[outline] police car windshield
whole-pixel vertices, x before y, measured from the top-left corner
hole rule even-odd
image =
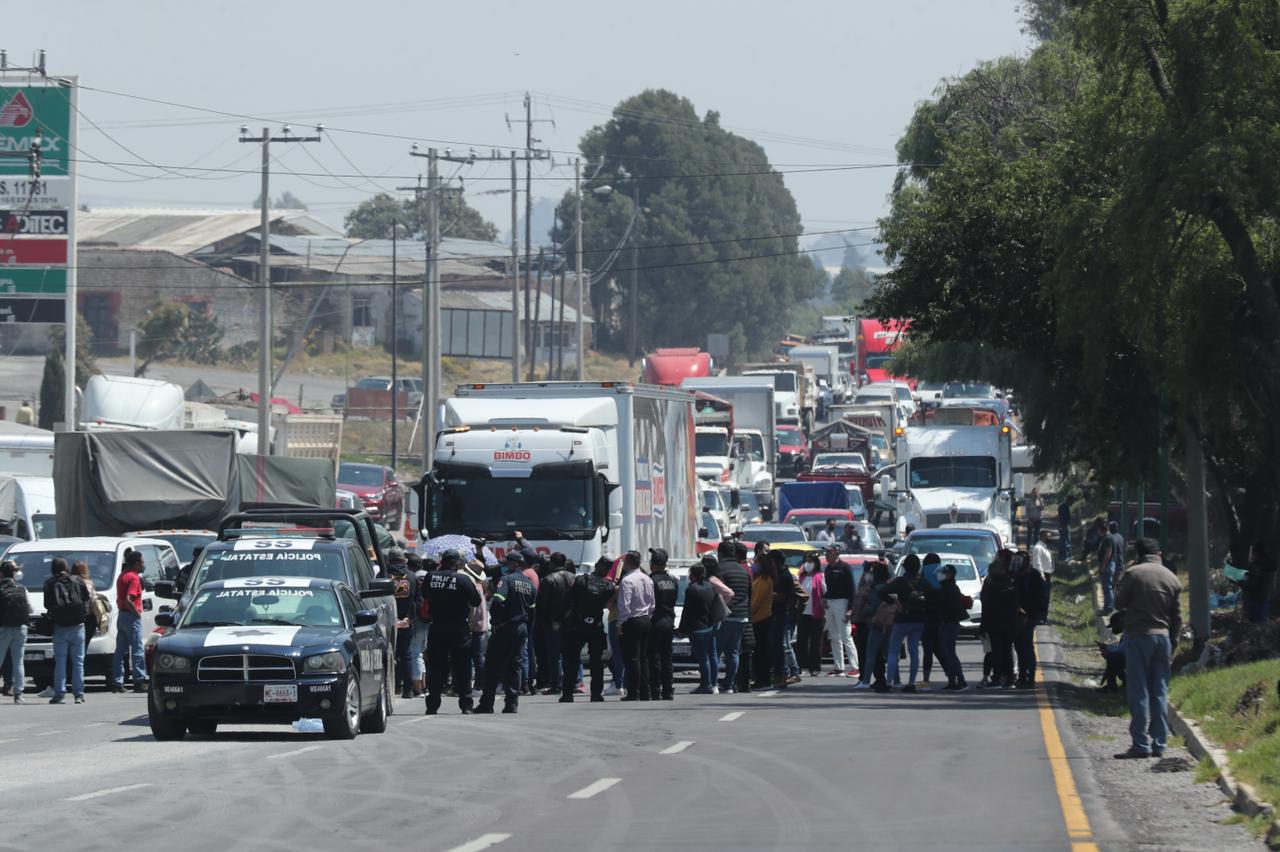
[[[56,556],[66,560],[69,570],[77,560],[84,560],[88,566],[95,589],[103,592],[111,588],[115,578],[116,554],[113,550],[100,552],[64,551],[41,551],[18,553],[9,553],[6,558],[14,561],[23,573],[22,584],[28,589],[35,591],[42,589],[45,582],[51,575],[51,563]]]
[[[338,601],[331,588],[305,588],[306,580],[291,586],[286,578],[252,578],[234,583],[235,587],[201,590],[185,614],[182,627],[275,625],[313,627],[342,627],[342,618]],[[251,643],[254,637],[247,633],[239,639]],[[285,584],[274,586],[273,581]]]
[[[228,579],[272,576],[309,577],[346,581],[347,574],[342,553],[336,549],[317,549],[315,540],[301,539],[260,538],[235,541],[233,547],[205,550],[192,586],[198,588],[208,582]]]

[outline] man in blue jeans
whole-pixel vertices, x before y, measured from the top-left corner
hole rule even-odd
[[[724,677],[720,692],[725,693],[736,693],[741,644],[745,629],[750,624],[751,598],[751,577],[736,557],[737,542],[731,540],[720,541],[717,551],[718,561],[716,573],[720,580],[734,593],[729,605],[729,615],[719,625],[716,640],[717,651],[724,652]]]
[[[134,692],[147,692],[147,675],[145,667],[141,619],[143,609],[141,572],[143,568],[143,558],[141,552],[126,548],[124,559],[124,567],[116,583],[117,605],[118,609],[115,653],[113,663],[112,692],[124,692],[124,670],[131,657]]]
[[[0,663],[9,663],[9,668],[3,672],[6,684],[12,691],[14,704],[24,704],[22,697],[24,682],[24,653],[31,610],[25,586],[21,584],[22,574],[14,561],[7,560],[0,564]]]
[[[51,575],[44,584],[43,593],[45,610],[54,626],[52,639],[55,656],[51,704],[63,704],[69,665],[71,670],[72,690],[76,704],[84,703],[84,626],[87,598],[85,588],[78,578],[70,576],[68,565],[64,558],[55,556],[50,565]]]
[[[1126,646],[1126,688],[1131,714],[1129,750],[1115,755],[1117,759],[1160,757],[1165,751],[1168,731],[1167,714],[1167,696],[1173,646],[1181,630],[1180,598],[1181,586],[1176,576],[1163,565],[1158,542],[1145,537],[1136,544],[1138,561],[1124,572],[1116,597],[1116,606],[1123,615]]]

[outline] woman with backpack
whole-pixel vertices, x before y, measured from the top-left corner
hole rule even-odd
[[[820,558],[817,553],[810,553],[805,556],[799,581],[800,588],[804,593],[803,603],[798,605],[797,621],[797,655],[799,667],[808,669],[812,677],[818,677],[821,673],[821,662],[822,640],[825,629],[825,610],[824,597],[826,586]]]
[[[905,641],[910,661],[909,679],[902,687],[903,692],[912,693],[916,692],[915,681],[920,667],[919,650],[927,616],[929,584],[923,579],[919,557],[910,553],[903,561],[903,575],[889,583],[883,594],[894,601],[898,607],[890,637],[888,652],[888,674],[890,682],[896,685],[899,681],[899,653]]]

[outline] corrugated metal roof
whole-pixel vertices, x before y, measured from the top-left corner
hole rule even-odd
[[[295,236],[272,234],[270,240],[274,249],[297,255],[327,255],[355,257],[392,257],[393,243],[388,239],[357,240],[342,237],[318,236]],[[509,247],[503,244],[482,241],[442,238],[440,244],[440,258],[457,260],[508,261],[510,257]],[[395,250],[400,260],[425,262],[426,243],[416,240],[405,239],[396,241]],[[249,236],[256,238],[256,233]]]
[[[393,274],[393,265],[402,282],[420,279],[424,274],[424,258],[412,259],[399,257],[394,265],[389,257],[360,257],[319,254],[308,256],[272,254],[271,261],[272,268],[287,268],[306,269],[349,277],[353,279],[374,278],[386,279],[388,284]],[[504,279],[504,274],[490,268],[456,260],[442,259],[439,264],[441,278],[446,280],[495,281]],[[235,260],[255,265],[260,258],[255,254],[238,256]]]
[[[104,247],[164,251],[179,255],[189,255],[225,239],[256,230],[260,226],[261,212],[254,210],[213,210],[122,208],[102,208],[79,213],[76,224],[77,243]],[[340,236],[334,229],[298,210],[271,210],[272,223],[286,223],[290,227],[317,235]]]
[[[441,309],[493,311],[511,313],[511,292],[507,289],[483,290],[479,289],[442,288],[440,299]],[[560,302],[545,292],[540,295],[535,293],[530,296],[530,312],[542,321],[559,321]],[[565,304],[564,321],[568,323],[577,323],[577,312],[571,304]],[[405,300],[420,301],[420,294],[416,290],[404,293]],[[584,317],[584,323],[593,323],[589,314]],[[523,312],[523,297],[521,297],[521,309]]]

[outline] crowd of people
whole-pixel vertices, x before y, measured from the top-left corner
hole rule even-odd
[[[788,688],[806,676],[852,678],[856,689],[916,691],[920,674],[928,685],[936,662],[950,692],[969,688],[955,649],[961,627],[975,603],[956,585],[955,569],[934,554],[906,556],[895,578],[887,561],[845,562],[838,544],[808,555],[794,573],[783,554],[761,541],[752,552],[731,538],[689,568],[683,598],[665,551],[651,548],[647,561],[636,551],[600,560],[585,573],[562,553],[538,554],[519,536],[496,567],[446,550],[436,561],[396,548],[387,553],[387,570],[397,581],[399,613],[397,689],[403,697],[425,696],[427,714],[437,713],[446,694],[455,697],[462,713],[492,713],[500,690],[505,713],[518,713],[520,695],[556,695],[566,704],[581,696],[597,703],[615,695],[626,701],[674,700],[673,646],[683,639],[699,675],[695,695]],[[979,688],[1032,688],[1036,669],[1034,629],[1047,615],[1053,559],[1046,530],[1029,553],[1004,550],[994,560],[981,591],[984,676]],[[829,649],[832,666],[824,673],[822,661]],[[905,677],[900,662],[910,660]]]

